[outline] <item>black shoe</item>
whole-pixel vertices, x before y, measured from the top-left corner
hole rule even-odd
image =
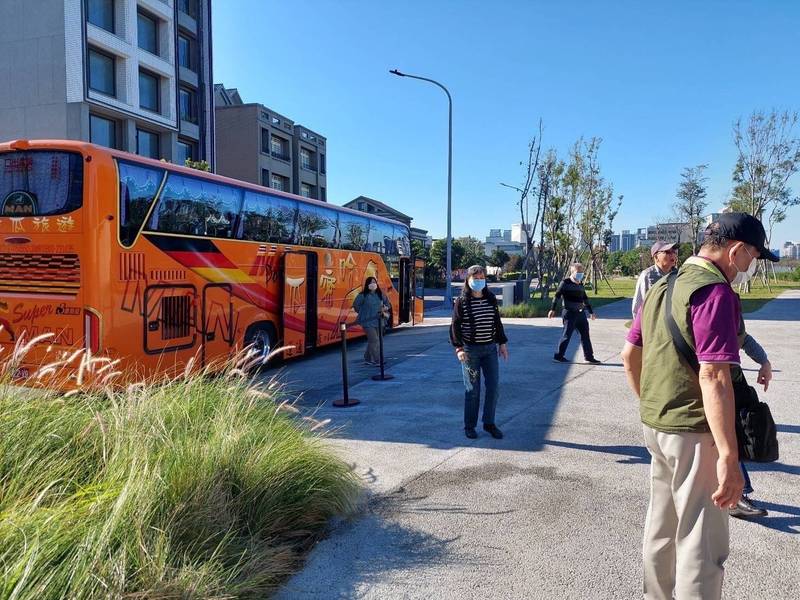
[[[735,508],[731,509],[729,513],[731,517],[742,519],[746,519],[756,517],[762,517],[767,516],[768,511],[759,507],[744,494],[737,504]]]
[[[478,435],[475,428],[465,428],[465,436],[470,439],[475,439],[479,436]]]
[[[562,363],[566,363],[571,362],[563,356],[562,356],[555,354],[553,357],[553,361],[556,362]]]
[[[602,361],[595,359],[597,358],[591,357],[593,358],[589,358],[585,359],[585,362],[589,364],[602,364]]]
[[[489,425],[484,425],[483,428],[486,431],[495,439],[503,439],[503,434],[495,424],[491,424]]]

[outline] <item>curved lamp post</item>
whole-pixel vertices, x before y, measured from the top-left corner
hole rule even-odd
[[[451,201],[452,187],[452,99],[450,94],[446,87],[435,80],[424,77],[403,73],[396,69],[388,71],[392,74],[401,77],[407,77],[424,81],[434,84],[443,90],[447,96],[449,105],[448,120],[448,181],[447,204],[447,226],[446,249],[446,285],[444,301],[449,310],[452,306],[452,295],[451,290],[452,276],[451,261],[452,247],[451,224],[451,209],[452,205]]]

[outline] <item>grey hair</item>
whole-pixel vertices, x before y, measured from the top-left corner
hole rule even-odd
[[[584,268],[583,264],[579,262],[575,262],[570,265],[570,272],[573,273],[577,272],[577,268],[579,267]]]
[[[482,273],[485,277],[486,271],[484,267],[478,264],[470,266],[467,270],[467,277],[473,276],[477,273]]]

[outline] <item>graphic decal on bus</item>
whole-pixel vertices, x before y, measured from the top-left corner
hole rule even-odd
[[[147,233],[144,237],[172,259],[211,283],[230,283],[234,296],[275,314],[279,309],[278,301],[260,284],[230,261],[211,240],[156,235]]]

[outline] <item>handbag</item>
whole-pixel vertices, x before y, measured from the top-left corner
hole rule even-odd
[[[738,450],[740,459],[755,462],[772,462],[778,460],[779,454],[776,426],[769,407],[766,403],[759,401],[756,390],[747,384],[742,376],[741,381],[733,385],[736,403],[735,420]],[[699,374],[700,367],[696,354],[684,337],[672,315],[672,294],[677,274],[673,272],[668,274],[667,287],[664,308],[664,317],[669,329],[675,347],[695,372]]]

